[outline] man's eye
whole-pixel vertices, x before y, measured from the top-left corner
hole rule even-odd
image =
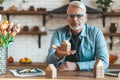
[[[84,15],[77,15],[78,18],[82,17]]]
[[[74,18],[76,16],[74,15],[70,15],[71,18]]]

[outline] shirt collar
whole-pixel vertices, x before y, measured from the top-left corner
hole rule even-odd
[[[86,24],[84,24],[83,29],[80,35],[80,36],[87,37],[86,29],[86,27],[87,29]]]

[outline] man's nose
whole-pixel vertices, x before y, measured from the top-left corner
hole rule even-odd
[[[73,20],[78,20],[77,16],[75,16],[74,15]]]

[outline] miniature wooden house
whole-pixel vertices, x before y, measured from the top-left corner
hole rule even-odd
[[[102,62],[102,60],[98,59],[97,59],[94,66],[94,74],[96,78],[104,78],[104,66]]]
[[[67,40],[66,40],[62,42],[61,47],[62,52],[63,51],[67,51],[67,52],[71,50],[71,43]]]
[[[53,64],[49,64],[46,69],[45,71],[46,75],[46,77],[51,78],[56,78],[57,76],[57,69],[56,68]]]

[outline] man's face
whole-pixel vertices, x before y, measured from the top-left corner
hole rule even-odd
[[[81,8],[74,6],[69,6],[68,9],[66,18],[71,29],[74,30],[82,30],[84,24],[87,20],[87,16],[83,11]]]

